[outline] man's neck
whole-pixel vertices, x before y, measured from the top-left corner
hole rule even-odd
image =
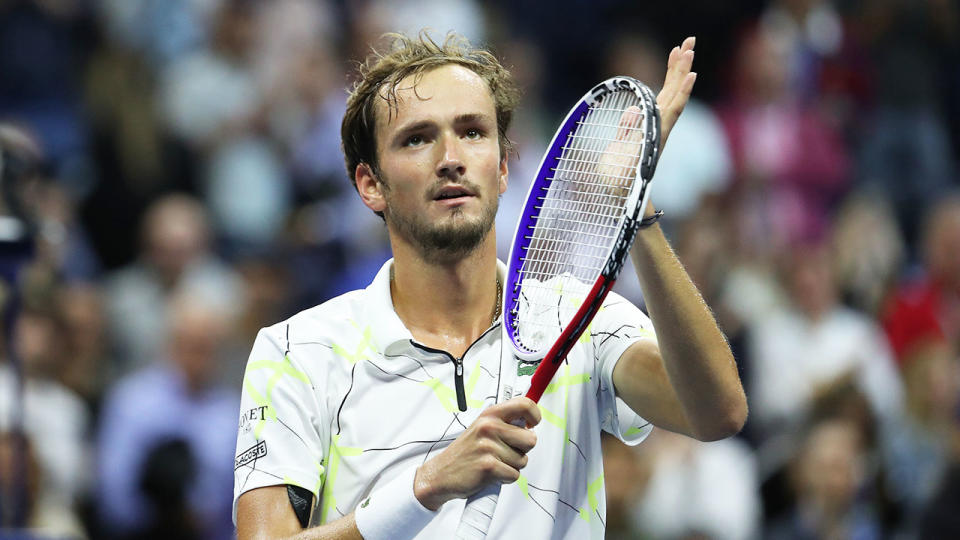
[[[412,247],[402,242],[393,242],[394,262],[391,274],[391,293],[395,311],[418,343],[448,352],[460,358],[469,346],[492,325],[500,301],[496,262],[495,235],[492,230],[477,249],[459,260],[448,263],[435,263],[427,261]]]

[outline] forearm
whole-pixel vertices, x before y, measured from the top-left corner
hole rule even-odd
[[[358,530],[353,511],[349,514],[336,520],[317,527],[305,529],[298,534],[288,537],[287,540],[363,540],[363,537]]]
[[[658,224],[639,231],[631,253],[650,316],[656,330],[661,358],[670,383],[689,423],[690,434],[701,440],[713,440],[729,436],[739,431],[745,421],[747,411],[746,400],[730,348],[712,313],[671,248]]]

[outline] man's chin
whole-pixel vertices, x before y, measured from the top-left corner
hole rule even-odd
[[[437,255],[443,255],[445,259],[456,258],[465,256],[474,251],[481,245],[490,231],[489,227],[484,227],[485,223],[474,222],[462,222],[443,227],[438,227],[430,231],[428,235],[420,238],[419,245],[424,252],[431,252]]]
[[[407,215],[387,211],[387,220],[391,230],[420,252],[425,260],[438,263],[449,263],[465,257],[481,246],[493,229],[497,207],[486,206],[479,208],[471,204],[457,206],[442,212],[438,215],[434,214],[435,207],[418,215]]]
[[[429,228],[421,224],[400,224],[396,228],[397,233],[420,252],[424,259],[431,262],[444,263],[454,262],[468,255],[480,247],[492,230],[492,224],[480,219],[466,219],[462,216],[451,216]]]

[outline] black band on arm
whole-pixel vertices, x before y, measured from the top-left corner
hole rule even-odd
[[[295,513],[302,528],[307,528],[309,523],[311,509],[313,496],[312,492],[300,486],[287,485],[288,496]]]

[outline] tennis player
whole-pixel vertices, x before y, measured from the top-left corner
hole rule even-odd
[[[632,445],[642,441],[655,425],[705,441],[731,436],[742,427],[748,410],[732,354],[711,313],[655,223],[640,231],[631,253],[651,317],[612,293],[537,405],[523,396],[536,365],[518,361],[501,339],[499,311],[505,268],[496,258],[494,222],[499,196],[508,188],[508,127],[518,98],[510,75],[492,55],[450,35],[441,46],[422,36],[417,39],[397,37],[391,49],[368,60],[349,99],[341,133],[348,173],[365,205],[385,219],[393,254],[367,289],[350,292],[259,332],[244,378],[235,468],[235,517],[240,538],[356,539],[453,538],[467,497],[491,483],[503,484],[488,538],[603,538],[605,517],[601,429]],[[669,53],[667,78],[658,97],[665,139],[688,100],[696,75],[692,73],[693,37]]]

